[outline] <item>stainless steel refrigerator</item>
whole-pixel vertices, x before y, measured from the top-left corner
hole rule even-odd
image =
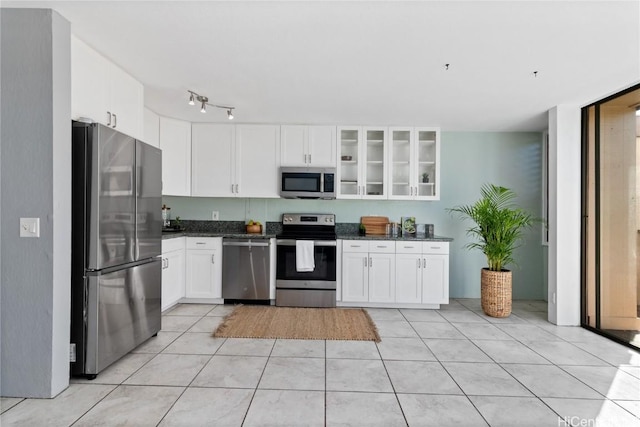
[[[151,146],[103,125],[73,121],[72,126],[72,262],[71,311],[71,374],[94,378],[98,373],[159,331],[161,327],[161,239],[162,222],[161,213],[161,150]]]

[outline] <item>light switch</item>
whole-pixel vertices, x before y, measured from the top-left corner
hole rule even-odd
[[[40,237],[39,218],[20,218],[20,237]]]

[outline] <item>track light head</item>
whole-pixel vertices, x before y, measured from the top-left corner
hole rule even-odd
[[[227,110],[228,119],[232,121],[234,117],[233,114],[233,109],[236,107],[230,106],[220,105],[209,103],[208,97],[201,95],[197,94],[197,93],[190,90],[187,90],[189,94],[189,105],[193,105],[197,102],[201,104],[201,113],[206,113],[206,106],[208,105],[212,107],[223,109]]]

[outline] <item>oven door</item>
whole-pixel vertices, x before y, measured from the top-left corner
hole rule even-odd
[[[310,289],[336,289],[336,262],[337,244],[335,240],[325,241],[314,241],[314,255],[315,269],[311,272],[298,272],[296,269],[296,240],[292,239],[279,239],[275,241],[277,246],[276,279],[276,288],[283,288]]]

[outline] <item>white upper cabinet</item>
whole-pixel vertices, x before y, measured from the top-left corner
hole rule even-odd
[[[279,198],[278,183],[278,174],[280,163],[280,127],[269,125],[239,125],[193,124],[192,151],[192,195],[212,197],[240,197]]]
[[[244,197],[267,198],[279,198],[279,188],[278,184],[280,160],[280,127],[276,125],[236,125],[236,195]]]
[[[162,117],[160,117],[160,134],[159,139],[162,152],[162,174],[163,178],[162,195],[185,196],[191,196],[191,124],[188,122]]]
[[[235,126],[227,124],[215,124],[193,123],[192,128],[192,195],[208,197],[233,197],[235,188]]]
[[[115,129],[136,138],[143,139],[143,117],[144,89],[142,84],[80,40],[72,35],[71,42],[72,115],[72,119],[87,118]]]
[[[143,141],[148,144],[159,147],[160,117],[155,113],[147,108],[144,108],[143,136]]]
[[[281,166],[301,166],[336,167],[336,130],[335,126],[316,126],[294,125],[283,125],[281,128]]]
[[[338,135],[339,158],[338,165],[338,198],[347,199],[387,199],[387,132],[385,127],[338,127],[337,131]]]
[[[440,200],[440,128],[413,128],[391,127],[389,131],[389,189],[389,199],[406,200]]]

